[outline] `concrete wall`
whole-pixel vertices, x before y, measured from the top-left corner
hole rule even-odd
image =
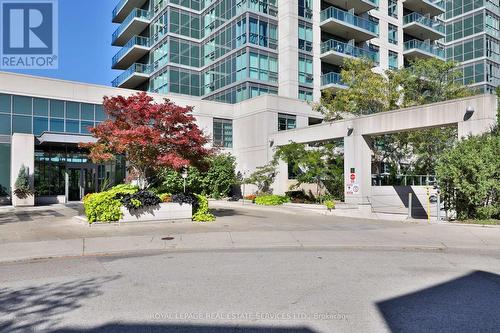
[[[30,134],[13,133],[11,145],[11,186],[14,192],[15,188],[15,183],[22,165],[23,166],[28,169],[30,186],[34,190],[34,136]],[[34,206],[34,196],[29,196],[26,198],[17,198],[13,192],[12,195],[12,204],[15,206]]]
[[[437,217],[437,203],[430,203],[429,208],[427,201],[427,186],[374,186],[371,188],[372,194],[370,198],[370,203],[374,212],[383,213],[404,214],[408,214],[409,196],[410,192],[412,196],[412,217],[417,218],[426,218],[430,206],[430,213],[431,217]],[[437,191],[433,187],[429,187],[429,195],[436,195]]]

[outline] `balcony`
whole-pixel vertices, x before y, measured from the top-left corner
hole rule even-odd
[[[445,37],[445,28],[443,24],[439,21],[431,19],[419,13],[414,12],[403,17],[403,27],[404,33],[412,36],[422,40],[437,40]]]
[[[114,80],[112,82],[112,87],[126,88],[133,89],[137,87],[141,84],[145,82],[149,79],[151,71],[151,67],[147,64],[135,63],[129,68],[121,74]]]
[[[134,36],[112,59],[112,69],[127,69],[134,63],[149,52],[150,48],[150,42],[148,37]]]
[[[325,2],[334,5],[335,7],[342,8],[346,10],[354,9],[355,14],[361,14],[373,9],[378,8],[379,4],[379,0],[347,0],[349,1],[343,0],[325,0]]]
[[[361,17],[333,7],[329,7],[321,12],[321,21],[320,25],[322,30],[349,40],[354,39],[361,42],[374,38],[378,36],[379,28],[378,24],[367,19]]]
[[[127,17],[115,31],[112,36],[112,45],[117,46],[124,46],[133,36],[138,35],[145,29],[147,28],[150,23],[150,15],[148,11],[136,8],[127,16]]]
[[[348,87],[342,82],[341,78],[340,73],[339,73],[332,72],[321,75],[321,89],[329,89],[338,90],[345,89]]]
[[[445,61],[445,52],[444,48],[422,41],[418,40],[411,40],[404,43],[404,50],[403,54],[407,59],[424,58],[435,57]]]
[[[444,13],[446,11],[445,6],[445,0],[406,0],[403,2],[403,6],[408,9],[415,12],[426,13],[430,14],[431,17],[437,16]]]
[[[116,6],[113,11],[112,14],[112,22],[115,23],[120,23],[124,21],[131,11],[135,8],[140,8],[145,4],[147,0],[121,0]]]
[[[352,45],[332,39],[331,40],[326,41],[321,44],[321,60],[328,63],[340,66],[343,64],[345,58],[365,58],[371,61],[378,65],[379,59],[379,53],[365,49]]]

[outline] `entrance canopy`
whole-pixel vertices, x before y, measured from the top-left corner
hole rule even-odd
[[[340,138],[344,138],[344,173],[346,186],[345,193],[346,203],[370,203],[371,191],[371,152],[370,137],[378,135],[429,128],[456,125],[458,129],[458,134],[460,138],[470,135],[477,135],[488,131],[497,123],[497,96],[489,94],[485,94],[454,100],[363,116],[284,131],[277,132],[268,137],[273,146],[280,146],[288,144],[292,141],[298,143],[309,143],[327,141]],[[283,193],[287,190],[287,176],[286,169],[280,168],[274,189],[278,192]],[[348,177],[355,173],[355,183]],[[357,191],[350,191],[353,187]]]
[[[74,134],[66,133],[48,132],[44,132],[41,136],[37,137],[37,144],[52,143],[65,143],[69,144],[88,143],[93,143],[97,142],[97,139],[89,135]]]

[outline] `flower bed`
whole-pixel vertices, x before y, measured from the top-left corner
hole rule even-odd
[[[89,223],[100,222],[131,222],[176,220],[192,219],[195,221],[212,221],[216,219],[208,210],[208,201],[204,196],[193,194],[175,194],[171,196],[163,194],[158,195],[148,190],[139,190],[136,186],[128,185],[118,185],[107,191],[87,195],[83,200],[84,204],[85,214]]]

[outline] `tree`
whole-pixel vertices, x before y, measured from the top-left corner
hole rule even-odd
[[[450,61],[445,61],[435,58],[429,58],[427,59],[417,59],[411,62],[409,66],[400,68],[398,70],[386,72],[390,81],[392,81],[394,86],[400,87],[399,94],[399,107],[408,107],[421,105],[465,97],[472,95],[473,91],[459,82],[459,79],[463,76],[462,71],[458,68],[457,63]]]
[[[274,156],[276,162],[280,159],[289,164],[296,175],[297,187],[304,183],[313,183],[317,185],[318,193],[318,197],[321,186],[325,186],[329,193],[338,198],[343,198],[343,159],[341,155],[335,152],[335,145],[331,143],[324,144],[312,147],[308,147],[304,144],[292,142],[290,144],[278,147]]]
[[[446,208],[455,210],[459,219],[478,218],[483,219],[492,218],[500,218],[500,160],[497,155],[500,150],[500,134],[496,131],[478,136],[472,136],[460,141],[452,148],[446,151],[439,159],[437,166],[437,178],[446,204]]]
[[[256,170],[245,179],[243,181],[244,184],[251,184],[256,185],[259,193],[272,193],[272,189],[271,186],[277,174],[276,168],[277,164],[274,160],[269,163],[263,166],[257,167]]]
[[[28,196],[33,195],[33,192],[30,185],[29,176],[29,172],[27,168],[23,165],[19,168],[19,172],[14,185],[14,193],[18,198],[23,199],[27,198]]]
[[[369,114],[385,111],[395,107],[398,97],[397,90],[391,83],[386,76],[373,71],[374,64],[370,61],[365,59],[345,59],[341,74],[341,78],[343,83],[348,87],[339,91],[334,95],[330,90],[323,94],[320,104],[315,106],[316,109],[324,114],[327,120],[333,120],[341,118],[343,114],[348,113],[356,115]]]
[[[193,166],[189,167],[187,171],[186,188],[188,192],[200,194],[215,198],[221,198],[229,195],[233,185],[237,183],[235,171],[236,165],[235,158],[229,154],[218,154],[207,159],[208,168],[201,171]],[[158,175],[159,182],[155,190],[160,193],[177,193],[183,191],[184,180],[179,171],[170,168],[166,168]]]
[[[90,129],[91,134],[99,140],[95,143],[80,145],[90,149],[90,158],[95,162],[101,162],[113,159],[115,155],[125,154],[131,172],[137,173],[140,187],[145,187],[150,179],[154,176],[163,168],[171,168],[177,170],[190,165],[200,165],[212,154],[212,150],[204,147],[210,140],[198,127],[195,122],[191,107],[180,107],[166,99],[161,103],[156,103],[144,91],[128,97],[104,97],[104,109],[111,118]]]

